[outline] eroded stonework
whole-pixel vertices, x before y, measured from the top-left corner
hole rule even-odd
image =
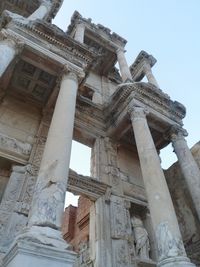
[[[0,184],[0,257],[3,267],[57,266],[65,267],[154,267],[199,266],[200,180],[199,144],[190,152],[185,139],[185,131],[182,127],[186,111],[182,104],[171,99],[160,87],[152,71],[156,59],[145,51],[141,51],[131,66],[127,64],[125,53],[126,40],[103,25],[93,23],[91,19],[84,18],[75,10],[66,33],[51,23],[51,19],[55,16],[62,4],[62,0],[50,0],[18,1],[2,0],[0,4]],[[69,169],[72,139],[91,147],[91,176],[84,176]],[[180,164],[180,169],[175,165],[164,173],[160,164],[159,151],[170,143],[171,141]],[[63,214],[66,190],[80,196],[78,207],[68,206]],[[82,160],[80,154],[77,164]],[[120,70],[115,67],[117,62]],[[144,76],[148,82],[143,81]]]

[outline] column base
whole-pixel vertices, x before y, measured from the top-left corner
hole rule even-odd
[[[74,252],[68,250],[64,250],[57,248],[28,241],[19,241],[15,242],[3,259],[3,263],[2,267],[34,267],[36,266],[40,267],[44,266],[53,267],[72,267],[76,259],[77,254]]]
[[[17,236],[16,242],[27,241],[28,241],[44,245],[50,246],[61,249],[62,250],[72,250],[71,245],[70,245],[64,240],[60,231],[49,227],[36,226],[32,226],[29,228],[25,228],[22,233],[21,232],[19,236]]]
[[[157,267],[195,267],[196,265],[190,262],[189,258],[185,257],[173,257],[175,258],[170,258],[162,261],[158,263]]]

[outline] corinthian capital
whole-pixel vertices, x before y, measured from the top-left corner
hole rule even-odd
[[[25,42],[19,38],[18,38],[15,36],[9,33],[4,29],[3,28],[0,32],[0,41],[2,41],[8,45],[9,46],[14,48],[16,52],[16,54],[20,54],[24,48],[25,44]]]
[[[72,65],[73,64],[65,64],[63,67],[62,71],[61,72],[61,80],[65,74],[66,75],[72,79],[76,80],[79,83],[84,79],[85,75],[84,71],[82,69],[78,68],[77,67]]]
[[[149,113],[147,109],[142,107],[134,106],[130,106],[128,110],[129,115],[130,113],[131,120],[146,118],[146,115]]]
[[[181,127],[177,125],[174,125],[170,127],[164,135],[164,138],[167,140],[171,141],[175,141],[181,139],[182,139],[188,135],[187,131]]]

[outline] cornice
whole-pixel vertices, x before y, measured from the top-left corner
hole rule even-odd
[[[100,197],[104,195],[106,195],[107,191],[111,188],[110,186],[99,181],[93,178],[86,176],[80,175],[74,171],[70,169],[69,174],[69,178],[67,188],[67,190],[72,192],[73,193],[81,195],[85,195],[89,198],[94,201],[98,199]]]
[[[87,45],[80,44],[78,43],[59,28],[56,26],[43,21],[38,20],[38,21],[25,24],[20,21],[14,21],[14,23],[8,28],[12,31],[17,32],[21,35],[25,35],[32,36],[32,38],[37,39],[37,41],[44,42],[45,46],[51,51],[55,53],[60,55],[65,58],[69,58],[70,55],[72,60],[76,60],[77,64],[81,64],[85,66],[89,66],[97,56],[95,52],[88,49]]]
[[[94,24],[90,18],[87,19],[82,17],[80,13],[77,11],[75,11],[71,18],[71,22],[69,26],[68,25],[67,34],[69,34],[70,35],[73,31],[77,24],[83,23],[87,29],[89,29],[93,31],[101,36],[103,36],[110,41],[117,47],[117,45],[120,47],[125,47],[125,46],[127,42],[124,38],[118,35],[117,33],[113,32],[108,28],[100,24]]]
[[[144,106],[149,107],[181,125],[182,125],[182,119],[185,117],[186,111],[185,107],[180,103],[176,101],[172,101],[167,94],[163,93],[160,89],[149,83],[140,82],[138,83],[127,83],[119,85],[116,91],[111,98],[107,107],[107,114],[117,114],[119,110],[122,110],[124,102],[126,104],[132,100],[132,99],[140,101]]]

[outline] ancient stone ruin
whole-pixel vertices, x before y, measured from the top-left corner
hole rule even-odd
[[[72,16],[71,23],[65,33],[51,22],[62,4],[62,0],[0,0],[0,172],[0,266],[5,267],[28,267],[32,266],[67,267],[183,267],[200,266],[200,144],[195,145],[190,152],[184,137],[188,134],[182,126],[186,111],[182,104],[171,99],[159,86],[152,72],[156,59],[145,51],[141,51],[131,66],[127,64],[125,54],[126,39],[102,25],[93,23],[91,19],[83,18],[76,10]],[[79,174],[69,168],[72,139],[88,146],[92,149],[90,177]],[[161,168],[159,152],[171,142],[179,161],[165,171]],[[66,190],[81,196],[78,207],[69,206],[64,210],[64,203]],[[115,67],[117,62],[120,70]],[[143,81],[144,76],[148,82]]]

